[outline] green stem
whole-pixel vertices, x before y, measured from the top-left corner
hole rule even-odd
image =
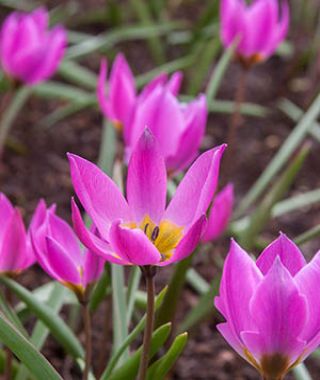
[[[83,374],[83,380],[88,380],[92,357],[92,333],[91,318],[89,306],[88,302],[84,302],[83,304],[82,302],[83,320],[84,324],[85,340],[85,366]]]
[[[137,380],[145,380],[146,378],[149,361],[150,347],[151,341],[154,325],[154,312],[155,290],[155,283],[154,279],[156,272],[155,267],[146,266],[142,270],[145,278],[147,291],[147,308],[146,313],[147,317],[146,322],[144,334],[143,345],[143,350],[141,358],[139,370]]]
[[[5,143],[9,132],[15,118],[25,103],[31,91],[30,87],[23,87],[16,91],[12,90],[6,94],[2,101],[1,108],[2,112],[2,116],[0,122],[0,158],[2,158]]]
[[[12,352],[7,346],[6,351],[6,356],[5,375],[5,380],[11,380],[12,378],[12,372],[13,356]],[[7,286],[5,289],[5,293],[6,301],[9,307],[11,307],[13,303],[13,296],[11,291]]]

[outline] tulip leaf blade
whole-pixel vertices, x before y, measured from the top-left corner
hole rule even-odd
[[[63,320],[57,315],[53,313],[51,307],[45,304],[38,302],[31,292],[16,282],[1,275],[0,280],[3,283],[13,291],[18,298],[25,303],[30,311],[48,327],[52,335],[64,348],[68,352],[75,358],[84,357],[84,351],[79,341],[71,330]]]
[[[36,349],[15,327],[0,311],[0,341],[10,349],[26,366],[37,380],[43,380],[44,378],[47,380],[62,380],[62,378],[56,371],[43,355],[39,352]]]
[[[147,380],[163,380],[167,374],[172,368],[179,357],[183,351],[187,343],[188,337],[188,333],[185,332],[177,336],[169,349],[161,358],[151,365],[152,366],[148,369]]]

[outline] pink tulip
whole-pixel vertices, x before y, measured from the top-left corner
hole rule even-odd
[[[234,194],[233,185],[229,184],[222,189],[215,197],[213,203],[209,216],[206,230],[202,238],[202,242],[206,242],[212,241],[221,236],[228,226],[230,219],[232,215],[234,200]]]
[[[9,15],[4,22],[0,34],[0,57],[2,68],[7,75],[28,85],[33,85],[49,78],[54,74],[64,54],[67,39],[65,30],[61,26],[57,26],[50,30],[48,28],[48,12],[43,8],[39,8],[30,13],[26,13],[14,12]]]
[[[169,171],[175,171],[182,170],[194,160],[197,155],[205,130],[207,115],[207,109],[205,96],[201,95],[196,99],[187,104],[179,102],[177,98],[182,80],[182,73],[176,72],[169,80],[166,74],[162,74],[155,78],[137,95],[134,77],[128,64],[123,55],[119,54],[115,61],[109,78],[107,96],[105,94],[105,84],[107,72],[107,62],[102,60],[97,90],[97,95],[101,109],[105,116],[115,124],[118,128],[123,130],[124,141],[126,150],[128,160],[146,125],[158,140],[159,147],[165,159]]]
[[[31,228],[31,236],[34,249],[38,262],[47,274],[71,289],[80,297],[84,296],[89,286],[98,280],[104,266],[104,260],[100,257],[94,254],[89,251],[85,251],[80,247],[80,243],[70,226],[62,219],[55,214],[55,206],[47,209],[44,201],[40,201],[35,214],[35,221]]]
[[[36,261],[31,247],[29,238],[24,225],[20,211],[16,207],[15,209],[4,194],[0,192],[0,216],[1,220],[0,229],[0,242],[1,246],[0,253],[0,273],[13,276],[18,274],[29,267]]]
[[[287,35],[289,23],[289,8],[286,0],[282,1],[281,10],[279,4],[279,0],[254,0],[248,5],[245,0],[221,0],[221,38],[225,47],[229,47],[238,36],[239,40],[237,52],[245,64],[252,64],[266,59],[271,56]]]
[[[215,305],[225,318],[226,322],[218,325],[218,329],[231,346],[245,359],[255,367],[265,379],[282,380],[289,369],[301,362],[320,344],[320,298],[318,294],[318,288],[320,281],[320,251],[307,265],[302,254],[297,246],[282,233],[279,238],[270,244],[262,253],[256,262],[238,245],[232,240],[230,251],[225,263],[220,290],[220,296],[215,299]]]
[[[167,178],[165,162],[163,157],[156,145],[156,140],[150,131],[146,129],[136,145],[131,157],[128,168],[126,200],[113,181],[96,166],[83,158],[69,154],[72,180],[77,196],[97,228],[96,236],[86,229],[76,204],[72,202],[74,228],[80,239],[87,248],[100,255],[111,262],[123,265],[131,265],[146,266],[151,265],[164,266],[181,260],[190,254],[198,243],[206,223],[205,215],[213,196],[218,180],[220,162],[225,146],[221,146],[206,152],[199,157],[191,167],[178,187],[174,196],[166,208]]]

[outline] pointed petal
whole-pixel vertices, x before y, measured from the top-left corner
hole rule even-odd
[[[157,225],[164,213],[166,203],[167,179],[166,169],[164,159],[159,151],[154,137],[147,128],[141,137],[134,150],[130,160],[128,168],[127,187],[127,197],[129,206],[132,210],[136,221],[140,222],[147,214]]]
[[[108,243],[97,236],[87,229],[83,221],[79,210],[73,198],[71,203],[72,209],[72,217],[74,229],[79,239],[89,250],[105,259],[110,262],[122,265],[127,265],[128,263],[120,258],[115,256],[109,243]]]
[[[207,228],[202,239],[202,241],[206,242],[217,239],[225,230],[228,226],[230,219],[232,215],[234,200],[233,184],[229,184],[222,189],[220,193],[218,193],[213,202],[213,205],[209,217],[208,221]]]
[[[290,273],[282,263],[280,258],[276,257],[275,261],[267,274],[258,286],[250,304],[250,314],[255,324],[257,332],[259,333],[260,346],[254,348],[256,353],[252,352],[254,347],[247,346],[249,350],[256,355],[271,355],[277,353],[289,357],[293,363],[302,352],[298,352],[304,344],[299,338],[307,321],[307,307],[305,297],[301,295]]]
[[[218,147],[202,154],[195,162],[188,171],[181,182],[165,213],[164,219],[168,219],[181,226],[186,225],[190,225],[202,215],[206,213],[216,188],[218,181],[220,161],[226,145],[222,145]]]
[[[205,215],[202,215],[189,229],[176,248],[171,258],[160,263],[159,266],[165,266],[170,264],[174,262],[177,262],[182,260],[191,254],[196,248],[199,242],[204,229],[206,224],[206,219]]]
[[[174,96],[177,96],[179,93],[181,86],[183,78],[183,73],[179,71],[173,74],[167,84],[166,87]]]
[[[102,235],[107,235],[111,221],[118,219],[129,220],[129,209],[126,201],[118,188],[113,181],[94,164],[78,156],[72,154],[68,154],[72,180],[75,191],[83,206],[90,216]]]
[[[233,329],[228,322],[224,323],[221,323],[216,326],[217,329],[224,338],[233,349],[241,356],[246,360],[248,360],[247,359],[244,354],[243,349],[243,344],[239,337],[235,334]]]
[[[257,260],[257,265],[261,271],[265,275],[269,271],[273,264],[273,263],[277,256],[280,258],[284,266],[288,269],[293,277],[306,263],[304,257],[299,249],[295,243],[288,238],[285,234],[281,233],[279,237],[268,246],[261,254]]]
[[[142,230],[138,229],[130,229],[125,227],[121,227],[119,221],[112,224],[110,231],[110,242],[116,254],[123,258],[125,260],[134,265],[144,266],[149,265],[155,265],[159,263],[161,259],[161,255],[157,249],[147,237]]]
[[[87,287],[87,285],[94,283],[98,280],[101,275],[103,271],[105,262],[106,260],[102,257],[93,253],[94,252],[88,251],[86,252],[85,253],[85,260],[83,277],[83,283],[84,287]]]

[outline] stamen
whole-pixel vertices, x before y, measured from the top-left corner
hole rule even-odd
[[[144,227],[144,232],[147,236],[147,232],[149,224],[148,222]]]
[[[159,233],[160,231],[158,226],[156,226],[152,232],[151,236],[151,240],[154,241],[156,240],[159,235]]]

